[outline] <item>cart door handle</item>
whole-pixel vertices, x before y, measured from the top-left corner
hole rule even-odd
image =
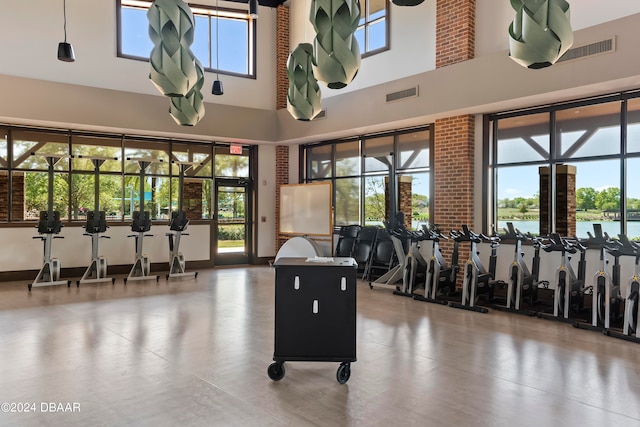
[[[314,314],[317,314],[319,310],[318,304],[318,300],[314,300],[312,310]]]
[[[299,290],[300,288],[300,283],[299,276],[295,276],[294,281],[294,288],[295,290]]]
[[[342,277],[341,280],[341,291],[346,291],[347,283],[346,277]]]

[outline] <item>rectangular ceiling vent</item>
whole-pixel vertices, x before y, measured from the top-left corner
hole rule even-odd
[[[313,118],[313,122],[314,121],[326,118],[326,111],[327,110],[323,109]]]
[[[615,51],[615,37],[611,37],[611,38],[586,45],[569,49],[557,62],[565,62],[587,57],[613,52]]]
[[[392,93],[386,94],[386,103],[393,102],[405,99],[417,97],[419,93],[417,85],[415,87],[399,91]]]

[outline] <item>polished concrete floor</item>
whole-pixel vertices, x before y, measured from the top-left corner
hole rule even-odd
[[[42,288],[27,291],[26,283],[0,283],[0,426],[487,426],[640,426],[640,344],[623,341],[560,323],[493,311],[487,314],[469,312],[392,295],[388,289],[370,289],[366,283],[358,283],[357,314],[357,361],[351,365],[351,379],[343,386],[336,381],[337,362],[289,362],[284,380],[273,382],[266,374],[273,355],[274,301],[274,269],[265,267],[202,270],[196,280],[122,283]]]

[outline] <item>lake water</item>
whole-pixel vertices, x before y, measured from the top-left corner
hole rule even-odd
[[[587,230],[593,234],[593,224],[601,224],[603,232],[607,232],[612,237],[616,237],[621,231],[621,226],[620,222],[612,221],[607,222],[589,221],[581,221],[576,223],[576,232],[577,236],[587,238]],[[539,223],[536,221],[519,221],[515,220],[509,221],[502,221],[498,221],[499,234],[502,234],[507,222],[512,222],[517,229],[524,233],[530,232],[533,234],[539,234]],[[627,236],[631,238],[636,237],[640,237],[640,222],[630,221],[627,224]]]

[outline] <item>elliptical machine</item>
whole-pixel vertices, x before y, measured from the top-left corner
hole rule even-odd
[[[134,237],[136,250],[135,260],[128,277],[124,278],[124,284],[126,285],[128,281],[135,280],[137,281],[154,279],[159,282],[159,275],[150,275],[150,262],[147,254],[143,254],[143,240],[145,236],[152,237],[152,234],[144,234],[150,230],[151,222],[149,212],[144,210],[144,187],[146,170],[152,163],[160,160],[140,158],[126,158],[128,160],[137,162],[140,172],[140,194],[140,201],[139,210],[132,212],[132,219],[131,230],[137,234],[128,235],[128,237]]]
[[[193,278],[197,277],[198,272],[185,272],[186,265],[183,254],[179,250],[181,236],[189,234],[183,232],[188,228],[189,221],[183,208],[183,195],[184,173],[199,162],[183,162],[173,161],[180,167],[179,174],[178,210],[171,213],[170,229],[174,233],[165,233],[169,240],[170,258],[170,267],[169,272],[166,276],[167,280],[171,278]]]
[[[61,160],[70,157],[67,155],[43,154],[32,153],[32,155],[38,155],[44,157],[48,166],[48,198],[47,211],[41,211],[37,228],[39,235],[32,238],[44,241],[44,250],[43,265],[33,282],[27,286],[30,292],[33,287],[66,285],[70,288],[71,280],[60,280],[60,273],[61,265],[58,259],[51,257],[51,251],[53,239],[63,238],[63,236],[57,236],[60,232],[63,225],[60,219],[60,212],[53,210],[53,201],[54,191],[53,187],[54,173],[54,166]]]
[[[447,297],[452,295],[455,291],[457,273],[459,269],[458,262],[458,241],[454,240],[454,245],[451,266],[448,266],[441,252],[439,244],[440,239],[447,239],[440,231],[436,223],[429,228],[423,225],[423,231],[433,243],[433,250],[427,266],[427,274],[425,284],[424,295],[417,294],[413,296],[414,299],[422,301],[436,303],[446,305],[448,301],[437,296],[442,293]]]
[[[514,240],[515,244],[514,259],[510,266],[509,280],[507,284],[506,304],[502,305],[494,305],[493,308],[497,310],[506,311],[533,316],[537,313],[535,311],[524,309],[522,303],[525,302],[529,307],[533,307],[538,301],[538,294],[540,257],[539,255],[542,244],[541,240],[531,236],[526,236],[514,227],[512,222],[507,222],[506,234],[502,236],[502,240]],[[533,240],[534,254],[531,273],[529,270],[523,257],[522,248],[522,242],[525,240]]]
[[[489,302],[493,301],[494,287],[502,282],[495,281],[495,269],[497,258],[497,249],[500,239],[498,236],[488,236],[473,233],[466,225],[462,225],[462,232],[455,238],[459,241],[465,241],[470,242],[470,252],[469,257],[464,267],[464,277],[461,302],[449,302],[449,306],[451,307],[475,311],[483,313],[487,313],[488,309],[484,307],[476,305],[478,301],[480,294],[485,294]],[[491,253],[489,267],[489,272],[485,269],[478,255],[477,244],[484,240],[491,244]]]
[[[91,262],[80,280],[77,281],[77,287],[82,283],[97,283],[110,281],[113,285],[116,279],[107,277],[107,259],[103,256],[99,256],[99,238],[105,238],[109,239],[111,237],[102,235],[108,227],[106,221],[106,216],[105,211],[100,210],[99,198],[100,194],[99,189],[100,167],[106,160],[117,160],[117,158],[92,156],[86,158],[92,161],[94,168],[94,210],[87,212],[87,219],[84,227],[86,232],[82,234],[91,237],[92,245],[92,255]],[[78,157],[83,159],[83,156]]]

